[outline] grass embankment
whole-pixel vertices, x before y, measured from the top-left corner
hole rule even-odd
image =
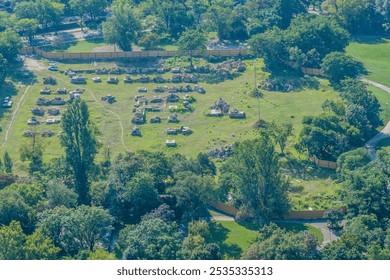
[[[217,221],[212,223],[211,224],[211,230],[213,241],[220,245],[222,253],[226,259],[238,259],[242,253],[247,251],[251,244],[254,243],[259,235],[256,224],[240,224],[234,221]],[[320,245],[323,241],[323,237],[321,231],[307,224],[293,223],[278,222],[277,225],[282,228],[295,233],[303,231],[308,231],[314,234],[318,240]]]

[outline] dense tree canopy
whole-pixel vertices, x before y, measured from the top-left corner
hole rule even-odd
[[[275,224],[270,224],[260,230],[260,236],[256,242],[250,246],[247,252],[243,255],[242,259],[257,260],[311,260],[319,258],[319,253],[317,249],[318,242],[315,236],[307,231],[298,233],[287,232],[286,230],[280,228]]]
[[[290,26],[285,30],[274,28],[269,30],[264,33],[253,36],[249,41],[252,52],[256,55],[264,58],[267,67],[271,70],[292,69],[299,70],[301,66],[318,67],[322,59],[331,52],[344,50],[348,43],[349,37],[348,32],[339,26],[336,21],[329,18],[325,18],[321,16],[307,15],[303,15],[293,19]]]
[[[115,44],[119,46],[119,48],[125,51],[129,51],[132,50],[132,44],[136,42],[138,35],[141,30],[140,22],[137,16],[135,15],[133,6],[126,2],[120,1],[116,1],[111,7],[112,14],[103,25],[103,35],[106,42],[111,44]]]
[[[160,219],[156,218],[149,218],[141,221],[138,225],[128,226],[121,231],[117,243],[117,249],[119,250],[122,259],[133,260],[171,260],[177,258],[177,254],[180,248],[180,237],[176,223],[167,223]]]
[[[280,171],[278,154],[276,153],[273,141],[267,135],[262,135],[259,139],[251,141],[248,140],[238,144],[235,148],[233,157],[222,170],[222,176],[229,178],[226,182],[231,190],[242,215],[252,217],[258,219],[268,219],[283,216],[289,209],[289,203],[287,195],[289,184]]]
[[[350,56],[340,52],[333,52],[326,55],[322,62],[321,67],[325,74],[328,75],[331,81],[337,82],[337,83],[346,78],[356,78],[361,71],[362,67],[359,62],[356,61]]]
[[[45,212],[40,213],[38,226],[44,235],[50,237],[56,246],[60,247],[65,253],[72,256],[76,255],[83,250],[93,250],[97,248],[108,248],[110,244],[110,236],[113,222],[113,218],[109,215],[108,211],[98,207],[92,207],[84,205],[74,209],[68,209],[64,207],[60,207],[44,211]]]

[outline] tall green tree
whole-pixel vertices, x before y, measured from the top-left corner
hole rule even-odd
[[[148,218],[133,226],[128,226],[121,230],[116,245],[116,249],[119,253],[119,257],[122,259],[133,260],[173,260],[177,259],[178,252],[181,246],[180,236],[176,223],[167,223],[160,219],[156,218]]]
[[[346,27],[352,34],[364,34],[377,33],[383,31],[381,24],[381,19],[380,15],[376,14],[375,9],[375,0],[335,0],[333,6],[334,4],[334,10],[336,15],[339,19]]]
[[[154,187],[153,177],[146,173],[137,173],[130,181],[126,186],[123,199],[125,200],[123,220],[127,223],[135,223],[140,221],[141,216],[149,212],[158,206],[159,202],[159,199],[157,191]]]
[[[60,248],[54,246],[53,242],[49,237],[45,237],[38,229],[32,234],[27,236],[25,246],[24,244],[25,258],[28,260],[53,260],[58,258],[58,253],[60,252]]]
[[[66,160],[73,172],[74,186],[79,197],[78,200],[80,204],[90,204],[89,187],[89,180],[88,175],[94,164],[94,158],[98,150],[98,144],[96,138],[96,128],[89,118],[89,112],[86,102],[79,99],[76,99],[69,107],[67,111],[63,113],[61,127],[62,125],[63,133],[61,136],[61,145],[65,148]]]
[[[19,29],[25,37],[27,37],[30,44],[34,36],[37,33],[39,26],[38,20],[34,19],[22,18],[24,19],[20,19],[17,23],[17,29]]]
[[[346,78],[356,78],[361,72],[363,67],[360,63],[354,60],[352,56],[339,52],[333,52],[326,55],[323,60],[321,65],[321,69],[323,70],[325,74],[329,76],[330,80],[337,83]]]
[[[275,150],[274,142],[267,134],[262,134],[257,140],[248,140],[237,144],[234,150],[234,154],[227,164],[221,171],[224,176],[230,176],[230,182],[228,187],[231,191],[242,216],[247,216],[262,220],[281,216],[287,213],[290,207],[287,192],[288,192],[289,184],[282,174],[279,165],[279,157]]]
[[[8,70],[7,72],[8,66],[8,64],[6,58],[5,60],[2,54],[0,54],[0,84],[1,86],[4,82],[7,76]]]
[[[206,44],[207,40],[205,35],[203,31],[197,30],[192,30],[190,29],[182,33],[178,41],[178,47],[181,52],[189,56],[190,60],[190,64],[191,68],[193,67],[192,60],[193,56],[195,52],[201,53],[205,51],[206,51]]]
[[[51,208],[59,207],[60,206],[64,206],[68,208],[72,208],[76,206],[77,204],[77,194],[71,189],[66,186],[60,182],[56,181],[49,181],[46,186],[46,194],[48,202],[48,206]]]
[[[292,135],[293,125],[290,123],[276,124],[275,122],[271,122],[269,126],[270,131],[272,136],[275,140],[278,145],[279,145],[281,152],[282,155],[284,155],[284,151],[287,143],[288,137]]]
[[[39,220],[38,224],[39,228],[44,235],[50,237],[53,241],[55,245],[63,249],[66,254],[73,257],[83,250],[88,250],[92,251],[98,248],[102,248],[107,249],[109,246],[113,220],[112,216],[107,211],[100,207],[92,207],[83,205],[73,209],[69,209],[62,207],[47,210],[39,214]]]
[[[82,18],[83,16],[88,14],[92,20],[95,20],[97,16],[103,13],[105,8],[107,7],[108,3],[106,0],[70,0],[69,3],[70,8],[78,15]]]
[[[15,32],[11,30],[7,30],[3,32],[0,32],[0,54],[10,63],[14,62],[15,59],[19,53],[23,46],[20,36]]]
[[[187,222],[210,216],[207,208],[215,202],[218,194],[216,185],[212,176],[203,176],[197,175],[191,172],[181,172],[175,176],[176,181],[176,185],[166,190],[175,197],[177,202],[176,206],[182,214],[182,221]]]
[[[308,231],[296,233],[289,232],[280,228],[275,224],[271,224],[266,226],[260,230],[260,236],[256,242],[250,246],[247,252],[243,255],[242,259],[257,260],[311,260],[319,258],[319,253],[317,249],[318,241],[314,235]]]
[[[3,157],[3,164],[5,173],[12,173],[13,165],[12,159],[10,157],[8,152],[6,151],[5,150]]]
[[[107,43],[119,45],[117,46],[124,51],[132,51],[132,44],[136,42],[138,37],[141,30],[141,24],[134,11],[134,7],[132,7],[129,3],[121,1],[116,1],[111,7],[112,14],[103,25],[103,35],[104,39]]]
[[[298,146],[302,149],[306,150],[310,155],[314,155],[321,159],[330,160],[335,160],[339,155],[353,147],[350,142],[350,138],[353,136],[359,135],[360,131],[356,128],[350,127],[346,123],[342,121],[342,118],[336,115],[324,113],[318,116],[305,116],[302,121],[303,127],[300,133],[300,138]]]
[[[388,187],[389,177],[385,174],[382,171],[378,166],[374,165],[363,169],[363,168],[355,170],[344,183],[343,198],[347,206],[347,215],[354,217],[358,215],[363,215],[375,214],[378,220],[389,217],[390,211],[390,192]]]
[[[19,222],[13,221],[7,226],[0,226],[0,260],[20,260],[24,259],[24,253],[23,246],[26,240],[26,236],[23,232],[22,228]]]
[[[14,9],[14,12],[18,19],[37,19],[39,11],[35,1],[24,1],[17,3]]]
[[[37,16],[37,20],[38,20],[40,24],[44,25],[44,27],[48,27],[50,23],[54,25],[54,26],[58,26],[61,22],[62,20],[61,18],[64,13],[64,11],[65,5],[56,0],[36,0],[36,4],[38,12]]]
[[[54,246],[50,238],[44,237],[39,230],[36,231],[30,235],[26,235],[23,231],[20,223],[16,221],[12,221],[9,226],[0,226],[0,260],[46,260],[57,259],[57,255],[60,249]]]
[[[34,132],[32,137],[27,141],[22,144],[19,151],[20,153],[20,158],[24,163],[24,161],[28,161],[30,162],[29,167],[29,172],[31,176],[34,172],[41,171],[43,167],[43,157],[44,145],[41,138]]]

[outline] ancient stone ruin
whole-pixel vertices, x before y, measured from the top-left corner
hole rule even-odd
[[[178,117],[176,113],[172,114],[168,117],[168,122],[171,123],[177,123],[179,122]]]
[[[154,116],[150,119],[150,123],[161,123],[161,118],[158,116]]]
[[[65,88],[58,88],[56,92],[58,93],[56,94],[67,94],[67,89]]]
[[[241,119],[245,119],[246,117],[245,113],[244,111],[240,111],[236,109],[231,109],[233,110],[230,110],[228,114],[230,118]]]
[[[134,126],[132,129],[131,135],[134,136],[138,136],[138,137],[142,136],[140,128],[138,126]]]
[[[32,116],[27,122],[28,125],[38,125],[40,123],[36,118],[35,116]]]
[[[225,114],[228,113],[229,109],[229,104],[227,103],[220,97],[210,108],[211,110],[215,109],[213,110],[220,110],[221,112]]]
[[[40,94],[49,95],[51,94],[51,88],[47,87],[44,88],[40,90]]]
[[[71,77],[71,81],[69,81],[73,84],[84,84],[88,83],[86,81],[86,77],[82,75],[78,75]]]
[[[233,145],[228,145],[230,146],[216,148],[211,150],[208,152],[208,156],[218,159],[225,160],[233,155]]]
[[[41,108],[35,107],[34,106],[31,110],[32,114],[35,116],[43,116],[45,111]]]
[[[145,115],[144,113],[140,111],[136,111],[133,118],[131,120],[132,123],[135,124],[143,124],[147,121],[145,119]]]
[[[124,78],[124,83],[132,83],[133,81],[131,77],[129,76],[131,75],[126,75]]]
[[[116,101],[115,97],[110,94],[106,95],[102,97],[101,98],[102,101],[105,101],[111,104],[115,102],[116,102]]]
[[[117,77],[108,77],[107,82],[109,84],[118,84],[119,80]]]
[[[56,116],[60,114],[60,109],[56,107],[52,107],[54,108],[49,108],[48,110],[48,114],[52,116]]]
[[[43,84],[48,84],[55,85],[57,83],[55,78],[51,76],[48,76],[43,79]]]

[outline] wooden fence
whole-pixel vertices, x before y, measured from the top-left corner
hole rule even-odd
[[[316,156],[314,156],[309,159],[318,166],[324,168],[333,169],[337,169],[338,165],[337,166],[337,162],[330,161],[318,159]]]
[[[313,68],[302,67],[301,69],[304,74],[311,75],[321,76],[325,77],[327,76],[321,69]]]
[[[324,218],[324,216],[327,210],[308,210],[306,211],[291,211],[286,215],[282,218],[285,219],[320,219]],[[235,217],[239,210],[225,203],[219,202],[213,205],[214,208],[219,211],[224,213]],[[340,209],[344,214],[346,210],[346,207],[341,207]]]
[[[58,60],[82,60],[117,59],[123,59],[161,57],[172,57],[181,53],[178,51],[137,51],[115,52],[91,52],[69,53],[64,53],[46,52],[36,47],[26,47],[22,49],[22,53],[34,53],[47,59]],[[193,56],[207,56],[230,57],[237,57],[244,56],[248,55],[248,50],[236,49],[238,50],[208,50],[205,52],[194,51]]]

